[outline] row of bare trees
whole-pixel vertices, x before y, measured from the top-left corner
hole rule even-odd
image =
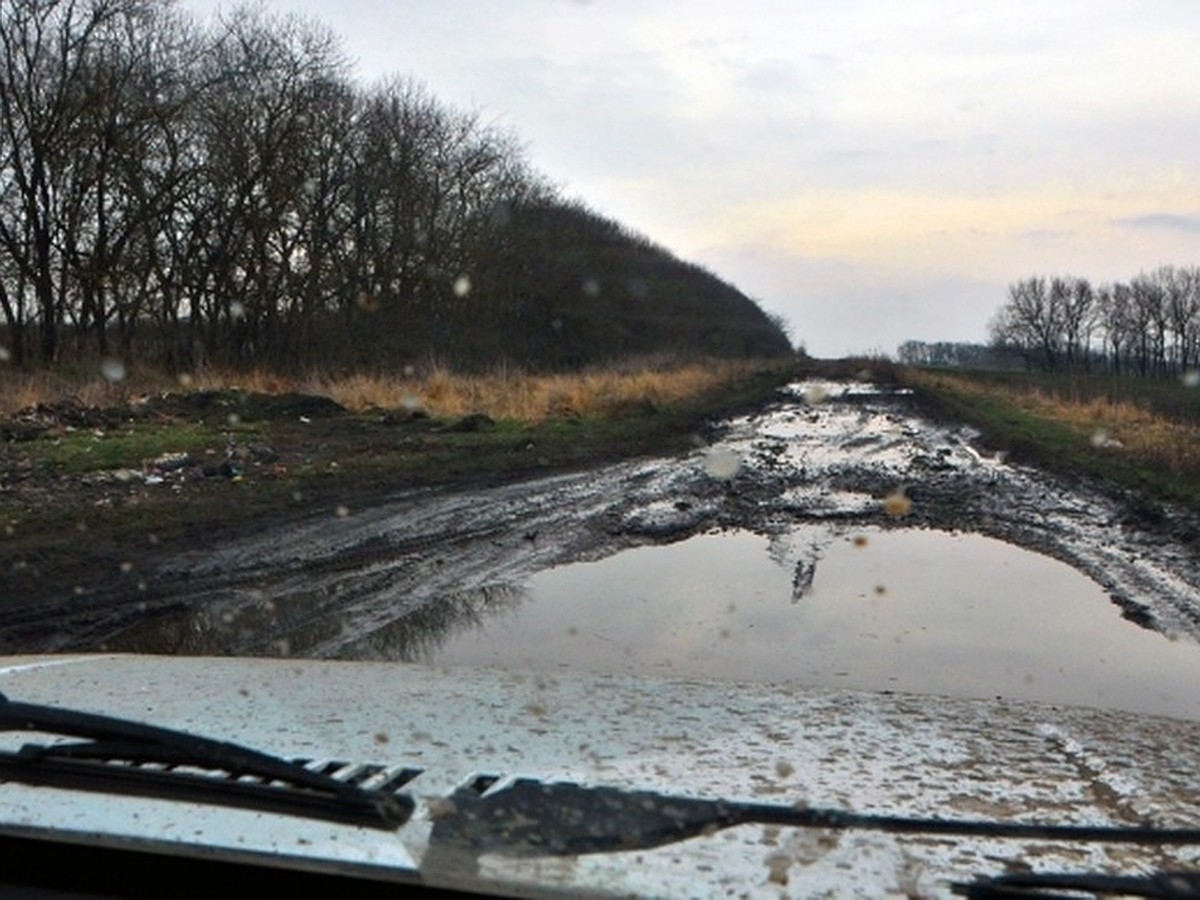
[[[530,169],[513,137],[470,114],[446,108],[416,83],[392,78],[367,89],[351,81],[338,41],[317,23],[246,8],[204,25],[184,16],[167,0],[0,0],[0,307],[8,352],[17,363],[48,362],[75,350],[128,357],[151,356],[179,368],[210,362],[308,365],[319,355],[354,355],[368,337],[388,353],[426,345],[464,318],[471,257],[521,203],[544,203],[554,192]]]
[[[1200,267],[1163,266],[1152,272],[1140,274],[1128,282],[1093,286],[1087,279],[1071,277],[1032,277],[1010,285],[1008,299],[989,325],[992,347],[1021,355],[1030,367],[1048,371],[1073,371],[1096,370],[1152,376],[1178,374],[1200,366]]]

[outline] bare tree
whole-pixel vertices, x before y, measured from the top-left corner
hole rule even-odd
[[[106,31],[122,16],[138,13],[139,0],[1,0],[0,5],[0,127],[5,137],[0,168],[6,188],[4,213],[0,216],[0,244],[23,285],[32,289],[40,333],[40,357],[47,362],[57,357],[66,292],[59,253],[69,219],[70,189],[66,182],[73,155],[87,139],[85,118],[88,113],[90,64]],[[18,307],[11,299],[4,304],[6,316]]]
[[[1059,366],[1063,350],[1063,286],[1053,283],[1050,290],[1044,277],[1031,277],[1010,286],[1008,301],[990,325],[992,343],[999,348],[1008,348],[1025,356],[1030,363],[1042,369],[1053,370]]]

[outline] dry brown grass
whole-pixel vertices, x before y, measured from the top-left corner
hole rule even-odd
[[[570,374],[530,374],[512,370],[500,370],[481,375],[460,374],[438,367],[405,377],[360,375],[338,378],[310,377],[299,388],[305,392],[325,394],[353,410],[373,408],[420,408],[435,416],[456,416],[479,412],[495,418],[531,423],[554,417],[607,415],[637,408],[652,408],[676,402],[748,374],[756,365],[748,361],[719,360],[664,366],[650,363],[642,367],[592,369]]]
[[[292,378],[261,369],[242,372],[205,370],[178,379],[155,370],[133,369],[121,381],[111,382],[96,369],[27,373],[0,366],[0,414],[10,414],[38,403],[54,402],[70,397],[89,405],[111,405],[146,393],[169,390],[205,390],[235,388],[264,393],[297,392],[327,396],[356,412],[371,409],[421,409],[436,417],[453,417],[480,412],[495,418],[531,423],[553,417],[605,415],[668,405],[744,376],[761,367],[762,362],[747,360],[711,360],[680,362],[649,359],[567,374],[531,374],[505,368],[481,375],[458,374],[437,365],[404,374],[359,374],[335,376],[319,372]]]
[[[995,399],[1036,417],[1065,424],[1089,441],[1098,450],[1117,453],[1163,467],[1173,474],[1200,473],[1200,428],[1169,419],[1138,403],[1099,397],[1082,400],[1071,400],[1043,390],[1019,390],[1001,385],[984,383],[968,378],[913,371],[906,376],[912,381],[932,385],[940,383],[960,393]]]

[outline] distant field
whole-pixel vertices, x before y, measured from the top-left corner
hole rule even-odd
[[[918,389],[941,411],[979,427],[993,447],[1009,450],[1018,457],[1061,471],[1097,476],[1155,498],[1180,501],[1200,510],[1200,388],[1187,379],[1155,379],[1113,376],[900,369],[897,376]]]

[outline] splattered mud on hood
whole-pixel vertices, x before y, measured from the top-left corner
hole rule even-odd
[[[153,652],[399,659],[423,658],[452,634],[474,627],[522,601],[522,583],[536,572],[573,562],[602,559],[629,547],[677,541],[712,530],[735,529],[769,536],[812,525],[882,528],[920,528],[979,533],[1058,559],[1095,580],[1132,619],[1167,634],[1200,640],[1200,563],[1184,538],[1186,516],[1168,510],[1156,522],[1137,517],[1131,505],[1084,482],[1072,484],[980,450],[972,430],[927,422],[907,393],[858,383],[807,382],[791,386],[770,409],[713,426],[687,457],[634,461],[592,470],[470,491],[428,489],[381,497],[377,507],[332,512],[212,551],[163,560],[155,577],[168,583],[170,602],[134,607],[127,598],[95,599],[75,622],[49,621],[39,649],[126,649]]]

